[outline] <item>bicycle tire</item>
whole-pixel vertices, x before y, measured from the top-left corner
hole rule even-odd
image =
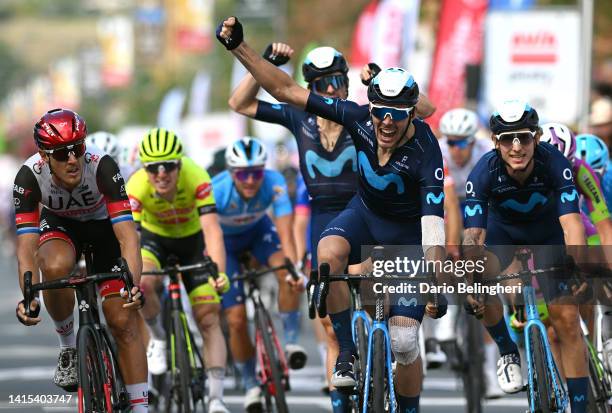
[[[600,377],[599,370],[596,364],[598,360],[594,360],[595,356],[589,347],[588,349],[589,359],[589,385],[588,406],[587,411],[590,413],[609,413],[609,406],[605,389]]]
[[[463,371],[464,393],[466,397],[468,413],[482,413],[482,401],[484,397],[484,389],[483,372],[484,358],[482,342],[482,332],[479,327],[480,323],[472,316],[468,316],[467,321],[467,335],[466,339],[467,347],[467,362]]]
[[[193,399],[191,391],[191,366],[187,349],[187,343],[182,320],[182,316],[180,312],[176,312],[172,317],[172,331],[174,337],[172,351],[172,357],[174,361],[174,365],[172,391],[172,398],[176,405],[179,413],[190,413],[194,412]]]
[[[530,339],[533,364],[533,380],[534,386],[533,393],[535,396],[534,404],[536,413],[551,413],[551,385],[547,367],[545,361],[545,353],[543,347],[543,338],[537,325],[531,325],[529,335]]]
[[[110,405],[110,389],[104,386],[104,378],[105,372],[102,357],[100,351],[100,346],[99,337],[93,327],[89,326],[84,326],[79,329],[77,341],[78,345],[79,397],[79,405],[86,413],[112,413],[112,405]]]
[[[372,367],[372,381],[370,385],[371,401],[371,411],[375,413],[381,413],[385,412],[385,402],[387,390],[385,383],[386,370],[385,355],[385,343],[384,332],[378,328],[373,334],[372,353],[373,351],[371,369]]]
[[[110,381],[110,394],[113,411],[117,410],[122,412],[131,410],[130,401],[119,367],[115,349],[110,338],[109,333],[104,325],[101,325],[99,330],[101,334],[102,358],[105,363],[106,371]]]
[[[262,366],[262,368],[268,368],[273,382],[274,393],[270,394],[269,388],[267,383],[263,383],[263,390],[268,396],[273,396],[277,413],[288,413],[289,411],[286,400],[285,393],[285,385],[279,359],[276,353],[276,347],[273,343],[271,338],[274,333],[272,322],[267,312],[263,307],[259,307],[256,311],[257,328],[259,329],[266,355],[268,366]]]
[[[362,411],[363,407],[363,390],[365,387],[365,373],[367,368],[368,338],[364,321],[361,317],[356,320],[355,331],[357,340],[356,341],[356,347],[358,359],[357,368],[358,366],[357,377],[357,399],[358,401],[357,405],[358,411]]]

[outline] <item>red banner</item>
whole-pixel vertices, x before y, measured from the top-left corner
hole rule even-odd
[[[372,38],[375,25],[376,14],[378,6],[378,0],[372,0],[366,7],[361,14],[357,22],[355,30],[353,34],[351,55],[350,62],[351,66],[359,68],[370,62]]]
[[[446,111],[461,106],[465,103],[465,73],[467,64],[478,64],[482,61],[484,24],[488,4],[488,0],[444,0],[441,8],[439,29],[429,85],[429,98],[437,107],[436,113],[426,121],[433,127],[437,129],[439,120]]]

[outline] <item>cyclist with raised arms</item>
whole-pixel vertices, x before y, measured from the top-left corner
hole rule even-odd
[[[231,17],[218,26],[217,36],[221,43],[241,61],[262,87],[278,100],[342,125],[349,131],[354,142],[358,161],[359,184],[358,193],[322,233],[317,252],[319,265],[324,262],[329,264],[331,273],[342,273],[347,265],[361,262],[361,246],[381,244],[423,245],[428,259],[444,259],[443,181],[444,177],[442,159],[437,140],[426,123],[416,118],[414,109],[419,97],[418,86],[410,74],[399,68],[385,69],[372,80],[368,88],[369,107],[336,98],[320,96],[298,85],[286,74],[261,58],[243,40],[242,27],[235,17]],[[399,410],[418,409],[422,380],[422,363],[419,355],[418,328],[425,311],[425,306],[403,306],[396,303],[391,306],[389,320],[392,350],[398,363],[396,373]],[[349,293],[346,283],[332,283],[327,303],[328,310],[340,350],[332,383],[336,388],[352,389],[356,384],[353,369],[355,349],[352,338]],[[432,306],[427,306],[428,315],[437,316],[441,311]],[[429,230],[421,233],[421,224]]]
[[[586,241],[578,205],[578,196],[570,163],[558,150],[548,143],[539,142],[542,131],[538,124],[537,111],[522,101],[511,100],[503,103],[489,120],[495,149],[481,158],[471,173],[466,184],[466,195],[464,249],[467,255],[474,258],[484,256],[483,245],[487,246],[486,275],[497,275],[511,264],[515,250],[512,245],[539,245],[533,250],[536,268],[547,268],[564,264],[564,246],[584,246]],[[541,287],[548,305],[549,317],[560,341],[561,363],[566,377],[572,412],[586,412],[588,382],[585,346],[582,337],[577,303],[554,278]],[[503,315],[502,304],[496,295],[487,295],[486,305],[470,299],[475,312],[483,315],[483,324],[497,343],[501,356],[498,362],[498,383],[506,393],[519,392],[523,387],[518,348],[510,337]]]
[[[144,167],[135,172],[128,182],[127,189],[135,220],[140,225],[140,245],[144,271],[158,270],[165,266],[170,255],[175,255],[183,266],[201,262],[206,252],[218,266],[219,276],[216,280],[207,274],[186,272],[181,275],[196,322],[205,344],[203,350],[209,394],[208,413],[228,413],[223,401],[223,384],[226,362],[226,343],[220,325],[220,292],[227,291],[229,284],[225,271],[225,250],[210,177],[207,172],[183,154],[182,142],[174,132],[161,128],[155,128],[146,133],[139,145],[139,158]],[[153,374],[162,374],[167,370],[166,335],[160,316],[160,302],[157,293],[162,283],[162,277],[144,275],[142,279],[143,291],[147,300],[142,312],[151,334],[147,350],[149,369]]]
[[[548,123],[542,126],[543,133],[540,142],[547,142],[556,147],[571,163],[576,186],[582,202],[588,212],[588,216],[583,216],[583,223],[587,229],[587,236],[593,236],[592,226],[594,225],[602,245],[612,245],[612,222],[609,211],[599,178],[593,169],[587,162],[576,156],[576,140],[572,131],[565,125],[558,123]]]
[[[260,87],[251,74],[247,74],[231,96],[229,102],[230,107],[237,112],[255,119],[283,125],[291,131],[297,141],[301,172],[309,195],[311,208],[310,235],[312,256],[311,263],[312,269],[317,267],[316,245],[323,230],[346,206],[357,190],[358,181],[356,151],[348,130],[338,123],[286,104],[273,104],[255,99]],[[302,66],[302,73],[310,91],[315,94],[329,98],[347,99],[348,93],[348,65],[343,55],[332,47],[318,47],[308,53]],[[284,63],[291,57],[293,51],[288,45],[281,43],[273,43],[265,50],[263,58],[276,65]],[[330,394],[335,412],[342,412],[348,408],[348,396],[333,389]],[[322,320],[328,334],[330,343],[330,357],[337,358],[337,344],[333,330],[328,318]],[[416,109],[422,108],[424,115],[430,115],[434,109],[426,99]],[[365,67],[361,77],[368,78],[373,74]]]
[[[287,256],[294,264],[297,260],[292,229],[292,207],[284,177],[278,172],[265,168],[267,154],[261,140],[245,136],[228,146],[225,153],[227,170],[215,176],[213,182],[227,253],[227,271],[231,278],[241,273],[239,258],[244,252],[250,252],[261,265],[282,266]],[[261,407],[261,393],[257,382],[255,350],[248,333],[243,281],[233,281],[228,292],[224,294],[222,305],[229,325],[230,347],[236,364],[240,371],[246,392],[244,407],[249,410]],[[289,366],[294,369],[303,368],[307,357],[305,350],[298,344],[300,329],[299,295],[304,291],[304,279],[292,280],[287,271],[277,271],[279,288],[278,306],[284,329],[285,349]],[[267,211],[271,207],[274,217],[273,221],[268,215]]]
[[[138,326],[141,321],[137,310],[142,304],[139,286],[142,265],[138,245],[138,236],[133,221],[124,181],[114,160],[96,147],[87,148],[85,142],[87,131],[85,120],[72,110],[54,109],[43,115],[34,127],[34,139],[40,151],[24,162],[15,179],[13,195],[16,215],[18,268],[20,285],[23,289],[23,273],[31,271],[37,283],[40,269],[44,281],[51,281],[71,274],[80,256],[84,243],[91,244],[93,248],[93,264],[95,272],[110,272],[121,256],[126,259],[134,280],[135,301],[127,304],[123,297],[128,296],[122,281],[107,281],[98,286],[103,301],[102,309],[118,349],[119,363],[134,412],[147,412],[147,368],[144,345]],[[69,391],[76,391],[78,385],[76,340],[73,315],[75,297],[72,289],[43,291],[45,305],[55,325],[60,341],[60,353],[53,383]],[[38,316],[40,304],[37,299],[30,303],[19,302],[16,310],[18,320],[26,325],[37,325],[41,320]],[[29,305],[35,315],[25,316],[25,305]]]

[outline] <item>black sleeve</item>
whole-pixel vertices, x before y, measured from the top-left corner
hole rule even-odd
[[[41,191],[35,176],[31,169],[24,164],[15,177],[13,193],[13,199],[15,210],[15,220],[18,235],[26,233],[38,233],[39,213],[39,206],[41,199]]]
[[[118,166],[114,160],[108,155],[104,155],[100,160],[96,173],[96,177],[99,190],[104,195],[107,200],[107,203],[128,200],[124,179],[121,174]]]

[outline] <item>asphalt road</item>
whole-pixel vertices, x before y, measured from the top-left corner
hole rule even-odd
[[[0,280],[0,411],[31,412],[76,412],[76,394],[68,394],[53,385],[52,378],[54,367],[57,361],[58,341],[53,330],[52,323],[45,311],[41,312],[43,320],[39,326],[26,328],[15,320],[14,310],[20,294],[16,279],[14,257],[9,259],[2,257],[0,263],[3,274]],[[329,399],[320,390],[323,382],[322,369],[309,321],[305,320],[303,342],[309,354],[310,362],[305,369],[291,372],[292,390],[288,398],[291,412],[304,413],[332,412]],[[421,413],[465,412],[465,402],[463,398],[460,381],[447,369],[430,372],[424,383],[424,391],[421,398]],[[488,413],[525,412],[527,406],[524,394],[488,402],[484,411]],[[226,402],[233,412],[242,412],[242,395],[233,389],[233,379],[229,377],[226,381]],[[25,404],[16,402],[18,395],[37,397],[43,402]]]

